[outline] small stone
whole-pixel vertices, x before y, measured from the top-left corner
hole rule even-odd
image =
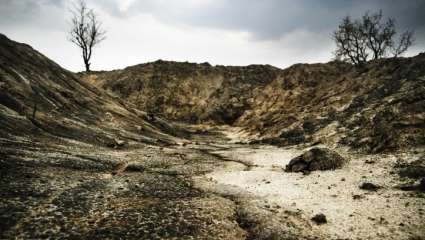
[[[345,178],[341,178],[341,181],[346,181],[346,179]]]
[[[313,221],[318,225],[324,224],[327,223],[327,219],[325,215],[322,213],[318,214],[317,214],[313,217],[310,219]]]
[[[361,189],[371,191],[376,191],[382,187],[375,184],[368,182],[364,182],[358,187]]]
[[[354,195],[352,196],[353,200],[359,200],[363,198],[363,196],[359,195]]]

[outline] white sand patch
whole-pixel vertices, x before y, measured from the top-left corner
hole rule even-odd
[[[365,160],[370,159],[372,156],[351,156],[346,153],[342,155],[350,158],[351,162],[342,169],[331,171],[318,171],[306,176],[299,173],[285,173],[282,168],[294,157],[304,152],[296,149],[282,149],[271,147],[257,149],[241,147],[227,150],[214,152],[225,157],[257,165],[249,171],[230,167],[213,172],[205,176],[220,186],[228,185],[236,189],[244,189],[248,193],[283,206],[292,206],[303,210],[305,214],[311,217],[318,213],[324,213],[328,219],[328,224],[322,225],[322,230],[331,234],[334,239],[408,239],[412,236],[425,236],[425,230],[425,211],[425,200],[409,193],[392,188],[400,182],[391,172],[391,166],[396,162],[396,157],[391,155],[376,157],[376,164],[365,164]],[[359,185],[364,182],[371,182],[384,187],[377,192],[370,192],[359,189]]]

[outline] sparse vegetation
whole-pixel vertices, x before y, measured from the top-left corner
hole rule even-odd
[[[337,46],[337,48],[334,54],[336,58],[351,62],[356,65],[362,65],[368,61],[390,56],[397,57],[405,53],[412,44],[414,40],[412,31],[406,31],[399,35],[398,40],[397,37],[396,22],[394,18],[389,18],[384,20],[382,11],[374,13],[366,12],[361,19],[353,20],[348,15],[343,19],[338,28],[333,34],[333,38]]]

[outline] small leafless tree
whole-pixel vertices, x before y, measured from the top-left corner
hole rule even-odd
[[[397,57],[404,53],[413,43],[413,32],[407,31],[401,34],[398,41],[394,40],[397,34],[395,24],[395,19],[389,18],[384,22],[382,11],[375,13],[366,12],[362,18],[354,21],[348,16],[343,19],[338,28],[333,34],[333,38],[337,46],[335,53],[335,56],[339,59],[349,61],[356,65],[361,65],[370,60],[378,59],[383,57],[387,57],[391,54],[395,57]]]
[[[368,55],[367,48],[366,39],[360,30],[357,23],[352,21],[350,17],[346,16],[342,21],[337,30],[333,33],[333,38],[337,45],[337,49],[335,52],[336,57],[339,58],[350,61],[355,64],[360,64],[367,61]]]
[[[407,31],[402,34],[401,35],[398,43],[394,45],[391,46],[391,51],[394,57],[397,57],[403,54],[414,42],[413,36],[413,32],[411,31]]]
[[[94,47],[96,46],[105,39],[106,32],[102,28],[101,24],[93,10],[88,8],[86,2],[83,0],[78,0],[71,10],[72,15],[71,22],[71,29],[69,35],[69,40],[80,48],[82,52],[82,55],[85,66],[86,72],[90,71],[91,58],[92,56]]]

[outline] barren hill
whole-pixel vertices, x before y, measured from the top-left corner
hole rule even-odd
[[[39,139],[53,137],[63,137],[98,145],[103,146],[113,143],[115,138],[122,138],[123,140],[153,142],[160,138],[169,142],[173,137],[167,134],[167,130],[172,130],[167,124],[151,123],[147,120],[146,113],[127,107],[124,103],[83,81],[75,74],[64,69],[27,45],[11,41],[5,35],[0,35],[0,90],[0,97],[1,105],[0,118],[1,124],[0,135],[4,138],[8,138],[12,135],[18,137],[27,137]],[[144,132],[140,133],[140,128],[144,128]],[[135,136],[138,132],[142,136]]]
[[[245,67],[212,66],[208,63],[198,64],[183,62],[172,62],[159,60],[155,62],[133,66],[120,70],[96,73],[90,76],[92,82],[96,85],[112,91],[120,97],[132,102],[139,108],[162,115],[172,120],[199,123],[209,121],[222,124],[231,124],[239,118],[250,105],[254,89],[265,86],[277,77],[280,69],[270,66],[252,65]]]
[[[245,67],[212,66],[206,63],[200,64],[160,61],[138,65],[115,71],[96,73],[87,77],[95,84],[134,104],[141,110],[153,112],[172,120],[200,123],[211,122],[217,124],[225,123],[240,127],[251,134],[250,141],[288,145],[306,142],[346,145],[372,152],[425,144],[425,124],[425,54],[410,58],[384,59],[371,62],[362,68],[356,68],[351,65],[339,62],[332,62],[324,64],[297,64],[283,70],[269,66],[252,65]]]

